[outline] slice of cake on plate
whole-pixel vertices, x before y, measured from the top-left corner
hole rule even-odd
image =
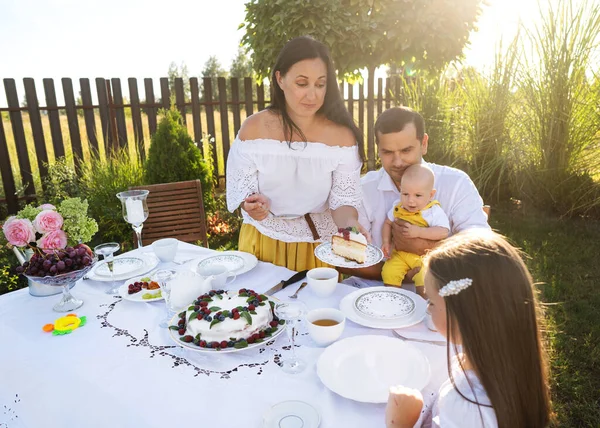
[[[358,232],[358,229],[354,227],[344,228],[338,229],[338,233],[332,236],[332,252],[337,255],[359,263],[364,263],[366,259],[367,241],[365,236]]]

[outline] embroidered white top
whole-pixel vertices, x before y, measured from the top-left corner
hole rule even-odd
[[[338,231],[329,212],[343,206],[352,206],[358,208],[361,203],[360,169],[362,165],[358,152],[358,147],[331,146],[316,142],[292,142],[291,144],[271,139],[241,140],[237,137],[230,149],[227,161],[227,203],[229,211],[233,212],[251,193],[262,193],[271,200],[271,214],[263,221],[255,221],[242,209],[244,223],[251,224],[266,236],[286,242],[314,242],[312,234],[303,216],[309,212],[322,241]]]
[[[434,187],[437,191],[435,197],[440,203],[450,222],[450,234],[454,234],[467,229],[480,227],[489,229],[486,215],[483,211],[483,202],[475,186],[467,174],[455,168],[424,162],[422,163],[431,168],[435,176]],[[367,173],[361,180],[363,196],[363,205],[359,212],[359,222],[371,233],[373,244],[380,247],[382,243],[381,231],[388,211],[394,206],[394,202],[400,198],[400,193],[388,174],[382,169]]]

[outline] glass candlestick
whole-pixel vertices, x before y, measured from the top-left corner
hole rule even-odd
[[[149,190],[131,190],[129,191],[121,192],[116,195],[120,200],[122,204],[122,213],[125,221],[131,224],[136,234],[137,240],[138,248],[142,248],[142,235],[143,223],[148,217],[149,213],[146,199],[149,193]]]

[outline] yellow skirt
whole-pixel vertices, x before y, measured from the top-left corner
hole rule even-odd
[[[238,249],[255,255],[260,261],[272,263],[279,266],[285,267],[291,270],[298,271],[320,267],[330,267],[328,264],[324,263],[315,257],[314,252],[319,243],[297,242],[288,243],[268,237],[259,232],[254,226],[247,224],[242,224],[240,232]]]

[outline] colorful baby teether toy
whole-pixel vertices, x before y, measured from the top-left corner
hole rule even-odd
[[[53,335],[61,335],[68,334],[79,327],[83,327],[86,323],[86,316],[79,317],[75,314],[72,313],[62,317],[55,320],[54,324],[47,324],[43,326],[43,332],[52,332]]]

